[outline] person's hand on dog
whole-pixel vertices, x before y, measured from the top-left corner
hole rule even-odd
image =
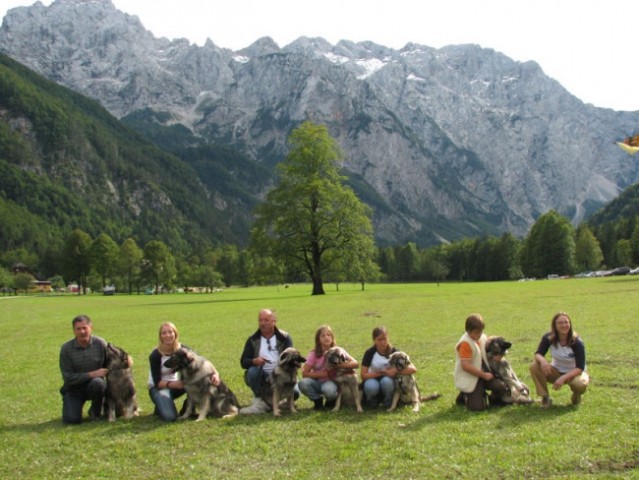
[[[481,376],[484,380],[489,381],[491,381],[494,377],[494,375],[490,372],[481,372]]]
[[[102,378],[106,377],[108,373],[108,369],[106,368],[101,368],[96,370],[89,372],[89,376],[92,378]]]
[[[218,386],[220,383],[220,377],[218,372],[214,372],[211,376],[211,384],[214,386]]]
[[[394,377],[398,372],[397,368],[393,367],[390,367],[383,370],[383,375],[385,375],[389,377]]]

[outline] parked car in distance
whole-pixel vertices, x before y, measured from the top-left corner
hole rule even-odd
[[[103,287],[103,295],[114,295],[115,293],[115,286],[111,285],[110,285]]]
[[[612,270],[610,274],[613,275],[627,275],[630,271],[631,270],[630,268],[626,266],[621,266],[623,267],[618,267]]]
[[[634,275],[639,274],[639,267],[632,269],[628,272],[630,275]]]

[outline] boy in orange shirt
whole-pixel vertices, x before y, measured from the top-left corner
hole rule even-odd
[[[469,410],[477,411],[486,409],[488,405],[486,390],[492,390],[491,398],[500,398],[502,394],[506,392],[507,388],[503,381],[494,377],[487,366],[488,362],[486,357],[485,346],[487,338],[484,332],[485,324],[480,314],[470,314],[465,323],[465,332],[456,345],[455,387],[461,390],[456,402],[461,405],[466,405]]]

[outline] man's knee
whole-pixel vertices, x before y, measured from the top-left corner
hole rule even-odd
[[[104,396],[106,392],[106,388],[107,386],[105,378],[94,378],[89,381],[86,389],[87,393],[90,397],[95,397]]]
[[[64,424],[78,424],[82,423],[82,414],[84,403],[81,399],[72,396],[66,393],[63,397],[62,420]]]

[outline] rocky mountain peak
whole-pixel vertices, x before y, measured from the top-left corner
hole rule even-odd
[[[281,49],[271,38],[262,38],[237,53],[216,47],[213,40],[200,47],[185,40],[156,39],[137,18],[118,11],[109,0],[57,0],[47,8],[40,3],[10,10],[0,29],[0,50],[36,71],[98,101],[119,118],[146,109],[170,113],[170,122],[179,122],[210,142],[228,145],[256,161],[270,166],[287,155],[286,139],[292,129],[307,119],[326,124],[345,152],[345,167],[375,207],[375,228],[380,242],[414,241],[423,244],[470,235],[497,234],[506,230],[522,236],[538,216],[553,208],[577,223],[639,178],[639,168],[612,143],[621,134],[633,131],[639,122],[638,112],[616,112],[583,104],[533,62],[516,62],[499,52],[476,45],[452,45],[438,49],[409,42],[400,51],[370,42],[339,41],[335,46],[321,38],[300,38]]]

